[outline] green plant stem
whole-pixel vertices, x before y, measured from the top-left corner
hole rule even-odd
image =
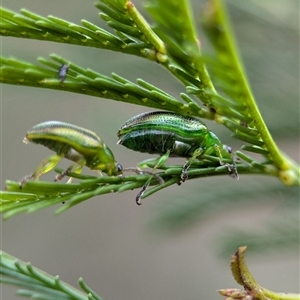
[[[57,209],[56,214],[61,213],[74,206],[96,196],[102,195],[115,192],[122,192],[135,189],[140,190],[152,175],[144,174],[125,176],[103,176],[99,177],[80,175],[71,172],[68,176],[81,179],[78,183],[71,183],[73,184],[36,181],[28,181],[20,190],[20,183],[12,181],[6,181],[6,191],[0,192],[0,211],[5,219],[17,214],[25,212],[34,212],[41,209],[61,203],[66,203]],[[161,171],[156,174],[165,181],[161,184],[154,176],[149,185],[149,189],[146,190],[141,199],[143,199],[160,190],[176,184],[181,181],[182,165],[176,165],[168,166],[164,165],[159,167]],[[228,174],[228,170],[226,166],[219,166],[218,158],[214,163],[214,157],[206,157],[211,160],[199,161],[199,167],[191,167],[187,172],[188,176],[188,180],[209,176],[218,176]],[[277,169],[269,165],[263,166],[253,161],[249,164],[237,163],[237,169],[240,174],[261,174],[273,176],[277,176]],[[150,162],[147,167],[153,168]],[[60,174],[63,170],[56,170]]]
[[[228,15],[223,0],[212,0],[214,9],[215,27],[218,28],[218,37],[221,41],[221,47],[225,48],[227,54],[230,59],[230,66],[234,71],[235,75],[236,85],[238,86],[245,103],[253,120],[255,126],[259,132],[271,159],[272,159],[275,165],[279,170],[279,177],[284,184],[292,186],[293,185],[300,185],[300,169],[298,165],[288,158],[280,151],[272,137],[264,121],[256,104],[243,67],[230,23],[228,19]]]
[[[282,154],[278,148],[271,135],[262,117],[254,99],[251,89],[245,74],[246,74],[242,64],[240,63],[241,61],[239,53],[230,23],[228,19],[228,14],[225,6],[222,0],[212,0],[214,4],[216,12],[216,17],[221,25],[223,29],[223,41],[226,42],[226,46],[230,53],[231,59],[231,65],[236,71],[238,75],[238,83],[240,87],[245,93],[244,97],[256,127],[260,133],[263,140],[276,166],[281,170],[286,170],[290,168],[290,165]]]

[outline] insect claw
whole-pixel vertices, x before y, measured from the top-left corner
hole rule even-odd
[[[185,182],[185,181],[188,177],[187,170],[189,169],[190,165],[188,162],[186,162],[183,167],[182,172],[180,176],[181,179],[180,184],[184,182]]]
[[[64,177],[61,175],[62,174],[55,176],[54,180],[55,182],[60,180]]]
[[[239,180],[239,177],[238,172],[236,166],[236,160],[240,159],[237,157],[237,156],[235,152],[233,154],[233,163],[232,168],[233,166],[233,172],[236,179]]]
[[[237,178],[235,179],[238,180],[239,180],[239,175],[235,166],[236,165],[234,165],[232,170],[230,174],[234,176],[233,177]]]
[[[148,185],[144,185],[139,193],[137,194],[136,199],[136,203],[137,205],[141,205],[142,204],[141,202],[141,198],[145,191]]]
[[[181,178],[181,182],[180,183],[186,182],[184,181],[188,178],[187,171],[185,170],[183,170],[180,177]]]
[[[236,170],[235,173],[236,180],[239,180],[239,176]]]
[[[223,165],[227,167],[229,175],[232,175],[232,177],[237,178],[235,179],[239,180],[239,177],[235,163],[232,165],[227,163],[223,163],[223,161],[221,165]]]
[[[143,186],[140,192],[137,194],[136,199],[136,203],[137,205],[141,205],[141,198],[149,185],[152,179],[155,178],[159,184],[163,184],[164,182],[163,178],[160,176],[152,172],[143,170],[138,167],[129,167],[122,170],[125,171],[130,171],[134,172],[139,175],[147,174],[150,175],[147,181]]]
[[[26,182],[34,177],[34,174],[29,174],[31,175],[27,175],[25,176],[19,181],[20,189],[24,188],[23,187],[26,183]]]
[[[66,176],[68,174],[68,170],[65,171],[61,174],[57,175],[54,180],[55,182],[58,181],[62,180],[64,176]]]

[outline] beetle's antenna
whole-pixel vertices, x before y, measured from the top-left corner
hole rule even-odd
[[[146,174],[153,176],[158,182],[159,184],[163,184],[164,182],[163,178],[160,176],[154,173],[149,171],[143,170],[137,167],[129,167],[122,170],[125,171],[134,172],[139,175]]]

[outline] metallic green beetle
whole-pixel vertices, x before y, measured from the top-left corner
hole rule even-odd
[[[74,162],[65,172],[57,177],[56,180],[60,179],[68,173],[74,170],[74,172],[79,174],[85,166],[93,170],[101,171],[109,175],[117,175],[122,173],[122,166],[114,160],[114,156],[110,149],[105,145],[101,138],[91,131],[71,124],[57,121],[49,121],[36,125],[28,131],[23,141],[25,143],[31,142],[43,145],[57,153],[55,155],[50,157],[40,164],[36,170],[30,175],[21,180],[21,185],[25,184],[27,180],[33,178],[38,180],[41,175],[46,173],[53,169],[62,158],[68,159]]]
[[[126,122],[120,129],[118,133],[119,140],[118,143],[130,149],[136,151],[162,155],[156,166],[166,161],[169,156],[174,157],[183,157],[190,158],[183,167],[183,171],[181,177],[183,182],[187,177],[187,170],[195,159],[200,159],[204,155],[217,156],[221,165],[226,165],[230,173],[234,173],[237,178],[237,173],[235,167],[223,162],[223,158],[233,160],[231,148],[222,144],[218,137],[205,126],[199,119],[170,112],[157,111],[155,112],[147,112],[133,117]]]

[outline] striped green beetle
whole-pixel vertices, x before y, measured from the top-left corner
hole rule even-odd
[[[71,124],[57,121],[49,121],[36,125],[28,131],[23,141],[26,144],[30,142],[43,145],[57,153],[55,155],[51,156],[39,165],[37,169],[32,174],[25,177],[21,180],[21,185],[25,185],[26,181],[32,178],[38,180],[40,176],[52,170],[63,157],[75,162],[63,173],[55,178],[59,180],[69,172],[73,171],[79,174],[85,166],[93,170],[101,171],[109,175],[117,175],[122,173],[122,166],[114,160],[114,156],[110,149],[105,145],[101,138],[91,131]]]
[[[223,145],[217,136],[213,132],[209,131],[205,124],[196,118],[182,115],[170,112],[157,111],[155,112],[147,112],[133,117],[126,122],[120,129],[118,133],[119,140],[118,144],[122,145],[132,150],[136,151],[162,155],[155,166],[157,167],[166,161],[168,157],[184,157],[189,158],[183,167],[181,178],[184,182],[187,178],[187,170],[195,159],[200,159],[204,155],[215,156],[219,158],[220,165],[226,165],[230,173],[234,173],[238,179],[238,175],[232,155],[232,151],[230,147]],[[233,165],[228,164],[223,162],[223,159],[229,159],[233,161]]]

